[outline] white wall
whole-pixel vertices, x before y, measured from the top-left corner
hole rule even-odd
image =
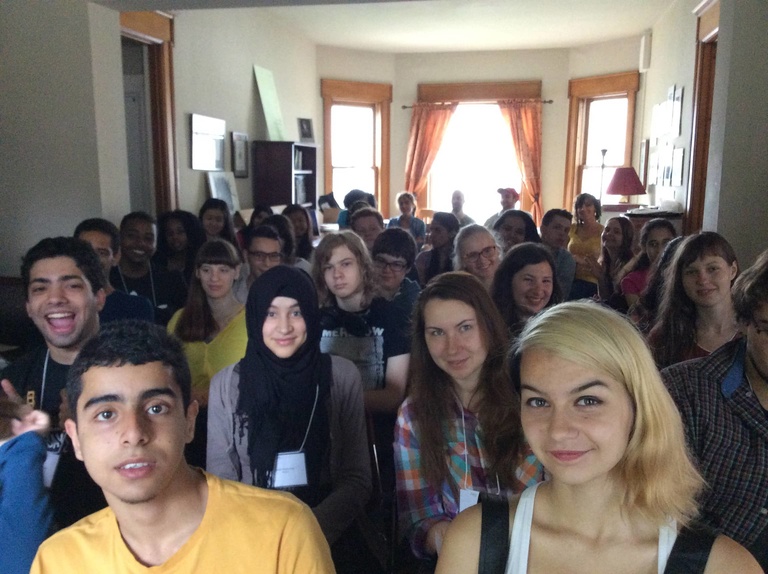
[[[115,102],[111,90],[101,73],[112,61],[120,69],[118,25],[115,12],[101,8],[91,9],[86,3],[32,0],[23,2],[4,2],[0,4],[0,52],[3,58],[0,73],[0,116],[2,123],[0,145],[0,275],[18,275],[20,257],[43,236],[71,234],[76,224],[84,218],[102,215],[102,188],[117,196],[121,192],[120,179],[125,172],[118,167],[125,159],[116,145],[121,123],[113,112],[95,107],[95,99],[103,97],[108,105]],[[96,40],[105,26],[114,29],[114,42],[100,42],[96,58],[91,43]],[[97,30],[91,37],[91,26]]]
[[[128,171],[124,97],[122,82],[115,82],[116,77],[122,77],[122,54],[121,39],[114,31],[119,28],[119,13],[95,4],[88,4],[89,24],[91,36],[94,106],[95,115],[101,208],[101,216],[118,223],[123,216],[130,211],[129,175]]]
[[[765,103],[768,80],[768,27],[768,3],[763,0],[741,0],[737,2],[721,2],[710,147],[703,227],[708,230],[716,230],[728,238],[736,251],[742,268],[747,268],[768,245],[766,226],[768,219],[768,161],[765,156],[768,145],[768,108]]]
[[[648,138],[652,136],[651,130],[653,106],[666,101],[668,89],[673,86],[683,87],[682,123],[680,136],[675,138],[665,138],[675,147],[684,147],[683,186],[668,188],[656,187],[655,202],[659,203],[662,199],[673,199],[685,206],[689,179],[689,166],[692,131],[694,73],[696,46],[696,17],[691,13],[700,0],[678,0],[667,10],[653,27],[651,46],[651,66],[648,72],[644,74],[644,110],[637,116],[643,120],[639,125],[641,138]],[[652,139],[651,148],[656,143]]]
[[[544,111],[543,200],[545,210],[561,204],[567,117],[567,84],[569,78],[637,69],[637,38],[568,50],[388,55],[316,46],[260,10],[231,10],[180,11],[176,16],[175,71],[177,138],[181,207],[195,211],[206,195],[203,173],[189,168],[189,114],[195,112],[226,119],[228,131],[245,131],[252,139],[265,138],[264,122],[257,104],[253,63],[273,70],[289,140],[298,137],[296,117],[312,117],[318,143],[323,135],[319,77],[393,83],[392,190],[402,189],[410,113],[399,108],[415,101],[417,83],[542,79],[544,98],[556,100]],[[44,235],[69,234],[83,218],[104,215],[116,221],[128,208],[118,13],[86,2],[23,1],[0,3],[0,122],[0,274],[17,275],[20,256]],[[768,53],[764,0],[744,0],[723,3],[710,166],[715,169],[723,156],[719,173],[710,173],[705,219],[707,227],[723,231],[735,244],[743,261],[765,244],[765,185],[766,113],[764,85],[768,85],[767,61],[754,55]],[[667,88],[674,84],[685,88],[682,135],[675,142],[690,151],[695,21],[691,11],[699,0],[678,0],[653,28],[651,69],[641,80],[645,91],[635,140],[650,136],[651,106],[665,98]],[[236,180],[242,205],[251,206],[250,179]],[[749,206],[756,225],[743,225],[743,206]],[[675,197],[683,200],[688,181],[687,166],[682,189],[675,190]],[[230,145],[227,141],[225,163],[230,167]]]
[[[226,120],[225,170],[231,170],[230,131],[246,132],[251,140],[267,139],[264,117],[257,99],[257,88],[253,68],[254,64],[270,70],[273,74],[285,127],[285,140],[299,140],[297,118],[312,118],[316,127],[322,123],[322,113],[318,114],[319,83],[317,77],[314,45],[259,9],[183,10],[175,17],[174,76],[176,96],[176,136],[180,191],[180,207],[196,213],[207,196],[205,172],[191,170],[190,137],[190,114],[196,113]],[[251,177],[236,180],[241,207],[252,207]],[[321,134],[315,126],[315,141],[319,143]]]

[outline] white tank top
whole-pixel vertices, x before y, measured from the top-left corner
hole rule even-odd
[[[536,489],[541,483],[528,488],[521,494],[515,514],[511,536],[509,553],[505,574],[527,574],[530,538]],[[659,530],[659,540],[657,570],[658,574],[663,574],[669,556],[677,536],[676,522],[672,520],[666,525],[661,526]]]

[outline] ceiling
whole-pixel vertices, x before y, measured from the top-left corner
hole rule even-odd
[[[675,0],[407,0],[388,2],[377,0],[355,0],[323,2],[316,0],[94,0],[100,4],[119,10],[161,10],[174,12],[179,10],[240,7],[253,7],[278,17],[319,45],[394,53],[562,48],[572,47],[640,35],[652,27]]]

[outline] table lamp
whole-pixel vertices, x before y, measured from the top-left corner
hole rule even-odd
[[[646,191],[633,167],[618,167],[616,170],[605,192],[606,195],[616,195],[623,196],[619,199],[619,203],[629,203],[629,195],[645,195]]]

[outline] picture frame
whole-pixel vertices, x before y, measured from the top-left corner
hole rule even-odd
[[[639,172],[639,178],[644,188],[647,188],[648,182],[648,166],[650,143],[648,139],[645,139],[640,142]]]
[[[249,174],[248,165],[248,138],[247,134],[233,131],[231,134],[231,155],[232,171],[235,178],[247,178]]]
[[[192,113],[190,117],[191,131],[191,166],[193,170],[210,171],[224,171],[224,158],[226,125],[225,120]]]
[[[306,118],[298,118],[298,124],[299,130],[300,142],[307,143],[314,143],[314,134],[313,130],[312,119]]]
[[[677,137],[681,135],[682,113],[682,109],[684,86],[675,87],[672,108],[672,127],[671,134],[673,137]]]
[[[227,204],[232,214],[240,210],[239,198],[233,172],[223,172],[209,171],[207,174],[207,179],[210,197],[224,200]]]
[[[677,147],[673,149],[672,156],[672,171],[670,184],[673,186],[683,186],[684,157],[685,155],[685,149],[681,147]]]

